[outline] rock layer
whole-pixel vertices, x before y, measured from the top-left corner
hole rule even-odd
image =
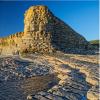
[[[25,15],[24,22],[24,32],[22,32],[15,34],[3,39],[0,39],[0,47],[2,52],[1,53],[5,54],[5,48],[11,48],[13,49],[9,50],[7,54],[11,54],[21,52],[35,52],[46,53],[50,53],[54,52],[58,50],[60,51],[67,52],[71,49],[78,50],[76,49],[86,50],[90,48],[91,47],[89,43],[87,42],[85,38],[73,30],[73,29],[58,18],[54,16],[52,12],[45,6],[32,6],[26,11],[24,17]]]

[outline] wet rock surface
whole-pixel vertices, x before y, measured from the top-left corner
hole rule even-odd
[[[60,54],[50,55],[49,55],[29,54],[25,56],[24,57],[24,58],[16,56],[6,57],[0,57],[0,100],[88,100],[99,100],[99,86],[98,77],[99,79],[98,72],[99,74],[98,65],[98,59],[97,55],[84,55],[66,54],[62,54],[58,53]]]

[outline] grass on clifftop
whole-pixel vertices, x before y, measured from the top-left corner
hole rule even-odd
[[[99,44],[99,40],[92,40],[91,39],[90,44]]]
[[[99,44],[100,40],[93,40],[89,41],[92,46],[93,46],[95,50],[99,50]]]

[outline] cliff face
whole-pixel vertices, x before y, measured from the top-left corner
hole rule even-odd
[[[24,22],[24,32],[21,32],[3,39],[0,39],[0,46],[2,52],[6,51],[2,49],[4,48],[9,48],[13,50],[10,50],[10,53],[23,52],[36,52],[47,53],[51,53],[57,50],[64,51],[62,52],[66,52],[70,49],[88,49],[90,45],[89,44],[85,39],[85,38],[81,36],[81,35],[77,33],[70,27],[58,18],[54,16],[50,10],[45,6],[32,6],[26,11],[24,17],[25,15]]]
[[[24,32],[18,32],[18,33],[10,35],[10,36],[2,38],[0,38],[0,54],[4,55],[8,55],[17,54],[20,50],[20,49],[22,42],[22,38],[24,34]]]

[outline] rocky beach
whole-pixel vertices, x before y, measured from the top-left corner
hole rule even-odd
[[[88,100],[99,100],[99,89],[98,91],[99,83],[99,74],[98,56],[96,55],[85,55],[67,54],[63,54],[47,55],[29,54],[23,57],[16,56],[4,57],[0,57],[0,100]]]

